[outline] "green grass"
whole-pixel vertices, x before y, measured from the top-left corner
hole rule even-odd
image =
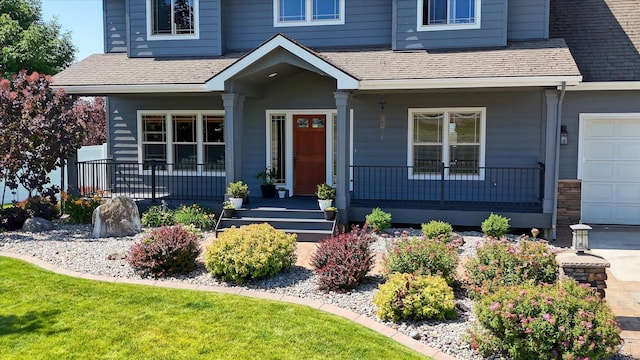
[[[336,316],[299,305],[247,298],[233,295],[98,282],[73,278],[48,272],[17,260],[0,257],[0,359],[288,359],[425,359],[422,356],[386,337]]]

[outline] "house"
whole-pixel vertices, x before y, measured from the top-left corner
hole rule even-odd
[[[377,205],[393,214],[394,220],[412,224],[439,218],[455,225],[477,226],[491,211],[505,214],[516,228],[536,227],[555,231],[555,224],[574,221],[640,224],[640,111],[639,2],[635,0],[270,0],[104,0],[105,54],[95,54],[54,76],[54,85],[74,95],[108,95],[109,160],[78,165],[78,180],[97,168],[108,173],[108,184],[78,184],[86,190],[107,186],[113,193],[133,191],[139,196],[222,201],[227,182],[244,180],[254,195],[260,192],[254,174],[268,166],[277,170],[279,186],[287,187],[290,196],[313,195],[317,183],[329,182],[337,187],[336,205],[343,220],[360,221]]]

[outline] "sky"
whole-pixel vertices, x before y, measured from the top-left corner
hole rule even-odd
[[[41,0],[43,18],[46,22],[56,17],[64,32],[70,32],[73,44],[78,48],[74,60],[79,61],[95,53],[104,53],[103,34],[102,0]]]

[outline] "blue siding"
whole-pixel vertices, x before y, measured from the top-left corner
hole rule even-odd
[[[442,49],[470,47],[479,47],[502,46],[506,45],[507,17],[507,5],[506,0],[482,0],[481,7],[481,29],[459,30],[427,31],[417,31],[417,17],[418,5],[416,0],[397,0],[395,37],[394,50]]]
[[[566,93],[563,104],[562,118],[561,123],[567,126],[568,137],[568,144],[560,146],[560,170],[559,175],[560,179],[577,179],[579,130],[579,119],[580,113],[640,113],[640,91],[586,91],[570,92]]]
[[[105,53],[123,53],[127,51],[126,10],[125,0],[106,0],[103,2],[104,20]]]
[[[549,35],[549,0],[509,0],[508,9],[508,40],[519,40],[546,39]]]
[[[223,35],[225,51],[239,51],[253,49],[276,33],[283,33],[312,48],[363,47],[391,47],[391,2],[387,0],[347,0],[345,6],[345,25],[337,25],[284,27],[273,27],[273,1],[267,0],[223,0]]]
[[[214,56],[221,55],[221,38],[220,33],[221,21],[220,14],[221,12],[219,0],[200,0],[199,5],[199,39],[185,40],[147,40],[146,6],[144,0],[129,0],[130,34],[130,57],[162,57],[185,56]]]

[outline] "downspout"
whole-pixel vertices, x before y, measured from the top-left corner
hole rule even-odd
[[[562,112],[563,100],[565,95],[566,89],[566,81],[562,81],[561,90],[557,106],[557,125],[555,141],[555,156],[554,189],[554,195],[552,219],[552,236],[555,241],[557,237],[557,218],[558,196],[558,190],[559,174],[560,162],[559,164],[560,156],[560,140],[561,126]]]

